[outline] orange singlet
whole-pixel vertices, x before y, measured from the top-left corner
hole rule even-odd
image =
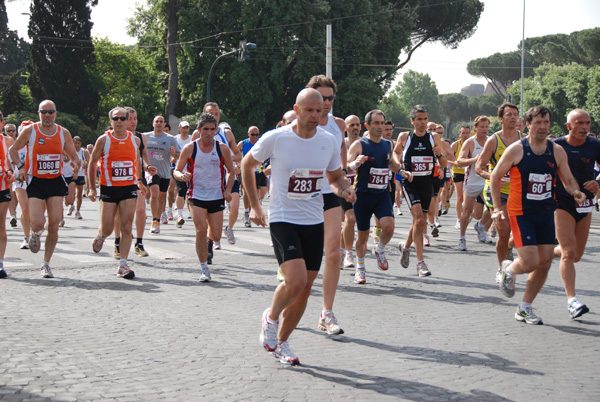
[[[2,136],[2,143],[0,147],[0,191],[4,191],[10,188],[10,186],[7,180],[6,171],[11,169],[10,165],[8,161],[8,147],[6,143],[8,137]]]
[[[112,131],[107,131],[104,147],[100,162],[101,170],[102,174],[100,184],[104,186],[124,186],[137,185],[137,145],[135,141],[135,137],[131,132],[126,131],[127,137],[123,139],[119,139],[114,136]]]
[[[39,123],[34,123],[29,142],[29,173],[34,177],[45,179],[50,179],[59,177],[62,173],[62,154],[64,147],[64,133],[62,127],[57,124],[55,133],[51,135],[47,135],[41,132],[39,128]]]

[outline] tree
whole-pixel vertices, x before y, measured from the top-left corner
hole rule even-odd
[[[32,95],[36,102],[46,99],[52,99],[60,111],[77,115],[88,125],[95,126],[98,120],[97,111],[99,96],[88,67],[95,64],[93,44],[90,37],[92,23],[90,19],[91,7],[97,4],[97,0],[76,0],[51,2],[40,0],[33,0],[30,9],[29,36],[32,37],[31,60],[28,69],[30,73],[28,82]]]
[[[178,19],[177,14],[188,2],[188,0],[168,0],[167,7],[167,18],[168,22],[167,27],[167,50],[169,71],[166,108],[165,114],[168,120],[170,116],[175,114],[176,107],[179,96],[178,83],[178,72],[177,55],[176,53],[177,49],[176,45],[178,38]]]
[[[9,79],[5,88],[0,96],[0,106],[3,113],[10,114],[19,111],[31,109],[31,101],[22,91],[22,83],[21,85],[22,77],[22,69],[13,74]]]
[[[3,46],[0,46],[0,90],[4,91],[8,82],[17,71],[24,68],[29,58],[29,51],[27,43],[17,36],[16,31],[8,30],[8,19],[5,4],[5,0],[0,0],[0,43]]]
[[[178,13],[179,47],[177,54],[181,100],[176,109],[177,114],[193,114],[204,105],[207,73],[216,57],[237,48],[241,38],[258,45],[249,62],[235,63],[234,58],[221,60],[216,66],[211,84],[211,94],[231,119],[246,127],[255,124],[263,128],[273,126],[294,103],[296,95],[312,75],[325,73],[325,26],[329,22],[333,25],[334,79],[338,85],[338,98],[335,105],[336,115],[364,114],[382,99],[392,82],[396,71],[405,64],[398,63],[398,57],[404,52],[409,53],[426,41],[440,41],[451,47],[474,31],[483,5],[479,0],[452,2],[437,0],[388,1],[384,0],[319,0],[307,3],[288,0],[277,2],[267,0],[243,1],[189,0],[185,13]],[[163,45],[166,28],[165,13],[157,14],[155,5],[164,0],[151,0],[149,7],[139,9],[131,21],[130,32],[136,36],[148,57],[153,58],[159,71],[168,72],[167,56]]]
[[[469,111],[469,99],[467,96],[457,93],[440,95],[439,99],[440,105],[440,113],[447,118],[447,124],[446,131],[448,135],[452,133],[453,123],[462,120],[468,120],[470,116]]]

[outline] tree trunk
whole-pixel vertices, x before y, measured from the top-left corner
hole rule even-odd
[[[178,70],[176,54],[176,44],[178,36],[178,29],[177,10],[182,5],[178,5],[176,0],[169,0],[167,4],[168,25],[167,38],[167,50],[169,71],[168,80],[167,98],[166,101],[165,120],[169,121],[169,116],[174,115],[176,108],[179,94],[178,87]]]

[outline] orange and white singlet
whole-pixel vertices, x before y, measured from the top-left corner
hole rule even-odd
[[[7,146],[8,137],[2,136],[2,143],[0,146],[0,191],[6,190],[10,188],[7,178],[6,171],[11,169],[10,163],[8,161],[8,144]]]
[[[119,139],[114,136],[112,131],[106,131],[106,139],[100,161],[101,177],[100,184],[104,186],[124,186],[137,185],[137,146],[134,135],[130,132],[126,131],[127,137],[123,139]]]
[[[56,125],[56,131],[51,135],[44,134],[39,128],[40,123],[34,123],[29,142],[29,174],[35,177],[46,179],[52,179],[58,177],[62,174],[62,154],[64,147],[64,133],[63,129],[60,125]]]

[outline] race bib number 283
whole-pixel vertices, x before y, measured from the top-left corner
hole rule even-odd
[[[319,169],[312,169],[304,168],[302,169],[295,169],[290,175],[288,189],[288,198],[296,200],[305,200],[319,196],[322,186],[324,171]]]

